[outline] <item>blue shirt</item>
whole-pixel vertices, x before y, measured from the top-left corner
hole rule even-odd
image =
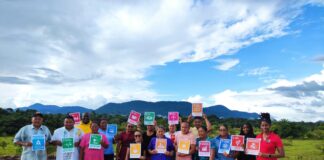
[[[114,138],[114,136],[110,134],[109,134],[105,131],[104,131],[101,129],[99,129],[98,132],[102,134],[106,135],[107,139],[109,142],[108,149],[107,147],[104,151],[104,154],[107,155],[114,154],[113,144]]]
[[[165,156],[167,155],[160,153],[155,154],[151,155],[151,160],[171,160],[172,158],[172,156]],[[154,150],[156,145],[156,139],[158,138],[154,137],[153,137],[150,142],[148,146],[148,150]],[[166,148],[169,152],[174,150],[174,147],[172,141],[168,138],[163,137],[167,140],[167,148]]]
[[[17,132],[17,133],[14,138],[14,143],[19,141],[24,142],[31,142],[33,134],[34,135],[45,135],[45,141],[48,142],[51,140],[51,134],[49,130],[46,126],[42,125],[37,129],[32,125],[27,125],[23,127]],[[21,160],[36,160],[34,159],[41,160],[47,160],[47,154],[46,150],[32,151],[32,147],[22,146],[23,150],[21,156]]]
[[[221,153],[218,153],[218,150],[221,138],[222,137],[218,136],[214,138],[213,141],[215,148],[215,160],[234,160],[234,158],[230,158],[226,157]],[[230,151],[230,155],[233,156],[234,154],[234,152],[232,151]],[[231,139],[231,137],[229,134],[226,139]]]

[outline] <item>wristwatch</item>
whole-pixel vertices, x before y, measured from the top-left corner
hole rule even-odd
[[[270,158],[273,156],[270,154],[267,156]]]

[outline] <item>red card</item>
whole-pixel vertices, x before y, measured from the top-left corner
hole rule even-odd
[[[247,138],[246,147],[246,151],[245,149],[246,154],[253,155],[258,155],[260,150],[260,146],[261,140],[260,138]]]
[[[138,123],[140,119],[141,113],[137,112],[132,110],[130,114],[128,119],[128,123],[135,125],[137,125],[137,123]]]
[[[69,113],[69,116],[70,114],[73,118],[75,122],[75,124],[79,124],[81,122],[80,113],[78,112],[74,112],[76,113]]]
[[[168,124],[171,124],[169,125],[174,124],[179,124],[179,112],[168,112]]]
[[[244,151],[244,145],[243,147],[244,143],[244,136],[242,135],[232,135],[231,138],[231,150],[240,151]]]

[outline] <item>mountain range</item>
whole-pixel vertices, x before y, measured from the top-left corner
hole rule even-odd
[[[132,101],[121,103],[109,103],[102,106],[94,110],[79,106],[62,106],[62,107],[54,105],[45,105],[38,103],[31,105],[32,106],[17,108],[20,110],[25,110],[29,109],[36,110],[42,113],[47,114],[57,114],[59,113],[64,114],[72,112],[80,112],[82,113],[87,112],[91,112],[93,111],[99,114],[115,114],[128,115],[132,109],[143,114],[146,112],[154,112],[158,115],[163,116],[167,116],[168,112],[173,111],[178,111],[180,115],[185,116],[189,115],[191,112],[191,108],[192,104],[188,102],[167,101],[151,102],[143,101],[135,100],[137,101]],[[226,107],[222,105],[216,105],[212,106],[203,108],[203,112],[208,115],[215,115],[220,118],[238,118],[255,119],[259,117],[257,113],[241,112],[242,111],[231,110]]]

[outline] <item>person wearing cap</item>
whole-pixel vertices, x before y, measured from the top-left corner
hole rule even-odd
[[[83,132],[79,129],[74,127],[74,122],[75,124],[73,117],[69,115],[67,115],[64,120],[64,126],[55,130],[52,139],[52,144],[56,145],[57,146],[56,155],[56,160],[79,160],[79,152],[78,148],[79,148],[80,141],[83,135]],[[74,147],[73,152],[70,152],[64,153],[62,146],[63,144],[62,145],[63,138],[73,138]]]
[[[91,133],[91,125],[90,114],[87,112],[83,113],[82,115],[80,124],[75,127],[81,129],[84,134]]]
[[[23,150],[22,149],[21,160],[47,160],[47,152],[45,147],[45,150],[39,150],[33,151],[32,148],[32,137],[36,135],[43,135],[45,136],[45,140],[46,142],[50,142],[51,138],[51,134],[49,128],[43,125],[42,126],[43,120],[43,116],[41,113],[37,112],[32,116],[32,121],[31,119],[32,124],[22,127],[16,134],[14,138],[14,143],[17,145],[22,146]]]
[[[207,130],[207,133],[211,131],[212,127],[212,126],[207,117],[205,113],[202,117],[197,117],[197,116],[195,117],[193,118],[192,116],[191,113],[188,117],[187,122],[190,123],[192,119],[192,118],[195,119],[193,121],[193,123],[194,127],[190,127],[190,132],[196,137],[194,138],[198,138],[198,129],[203,126],[203,120],[205,121]]]

